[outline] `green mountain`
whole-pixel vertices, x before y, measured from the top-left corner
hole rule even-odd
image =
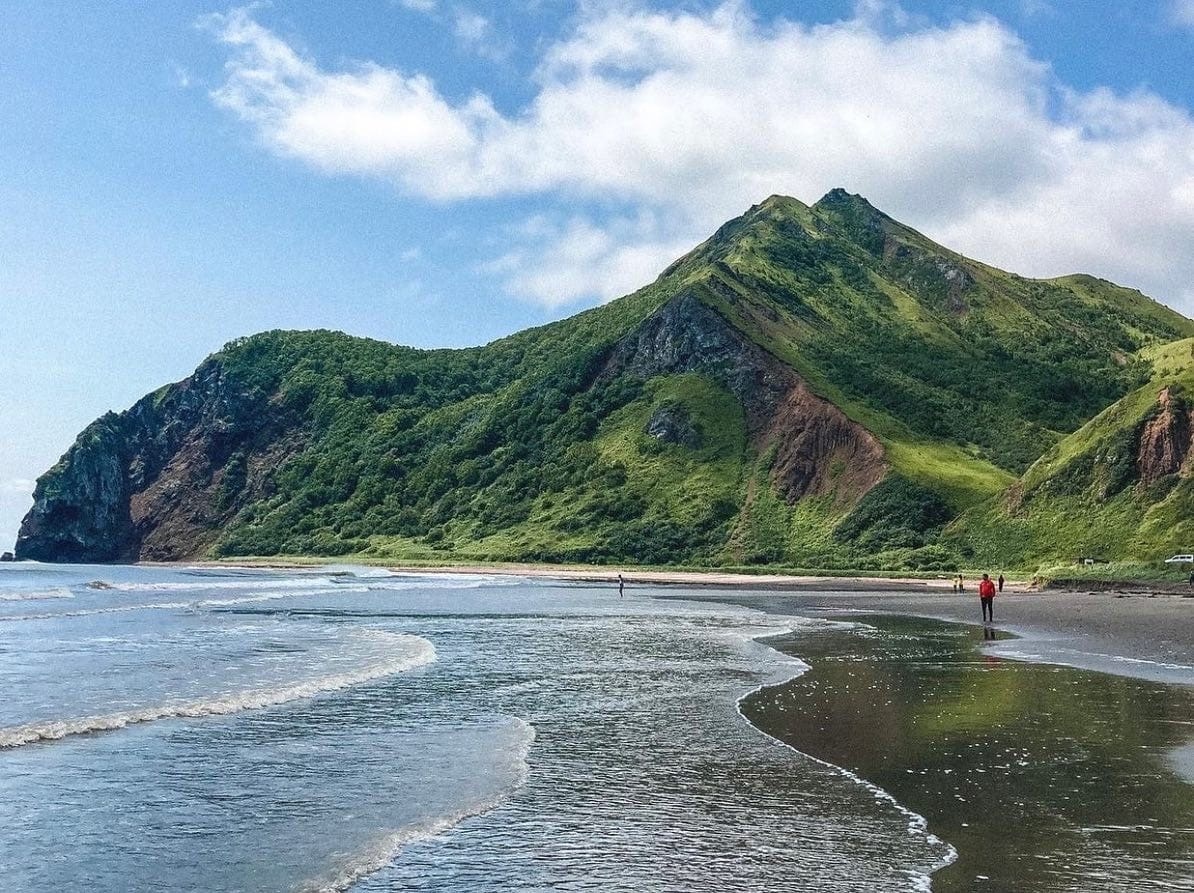
[[[725,226],[640,291],[602,307],[474,349],[421,351],[330,332],[269,332],[236,341],[205,361],[192,376],[94,422],[40,482],[17,544],[18,556],[54,560],[172,559],[204,555],[357,554],[384,559],[518,560],[833,567],[942,568],[1000,547],[981,538],[998,535],[998,495],[1037,475],[1042,454],[1063,456],[1100,413],[1149,389],[1170,363],[1167,343],[1194,336],[1194,323],[1140,294],[1085,275],[1031,281],[948,251],[841,189],[812,205],[775,195]],[[1028,562],[1049,543],[1028,532],[1015,554]],[[1149,551],[1160,542],[1147,537],[1126,549]]]

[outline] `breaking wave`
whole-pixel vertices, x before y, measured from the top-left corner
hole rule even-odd
[[[433,662],[437,656],[431,641],[418,636],[373,630],[369,633],[392,653],[358,670],[330,675],[303,682],[269,688],[248,690],[213,698],[169,703],[117,712],[69,719],[40,721],[0,729],[0,748],[12,748],[34,743],[54,741],[73,736],[114,730],[155,720],[229,715],[243,711],[261,709],[344,689],[407,671]]]
[[[329,594],[327,589],[297,589],[278,592],[268,592],[257,595],[237,596],[229,598],[198,599],[191,601],[180,601],[139,603],[33,614],[21,614],[0,616],[0,622],[29,621],[125,613],[148,610],[201,610],[256,603],[305,596]],[[334,590],[337,594],[360,593],[369,591],[366,586],[340,587]]]
[[[0,601],[6,602],[19,601],[31,601],[53,599],[69,599],[75,597],[67,588],[56,588],[47,590],[20,591],[0,592]]]

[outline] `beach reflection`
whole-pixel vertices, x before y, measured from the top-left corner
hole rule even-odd
[[[742,706],[748,717],[768,732],[803,752],[850,769],[887,790],[906,806],[928,818],[931,830],[957,847],[959,860],[934,876],[934,890],[1133,890],[1156,885],[1185,889],[1194,875],[1194,787],[1176,772],[1172,754],[1194,738],[1194,692],[1188,689],[1062,667],[1007,661],[981,652],[981,644],[995,632],[919,619],[867,616],[863,627],[807,631],[769,643],[809,662],[813,670],[793,681],[761,691]]]

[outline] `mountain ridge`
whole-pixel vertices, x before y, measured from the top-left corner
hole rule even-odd
[[[945,249],[845,190],[833,190],[812,206],[777,194],[754,206],[667,267],[650,285],[612,303],[471,349],[422,351],[328,332],[268,332],[231,342],[188,377],[94,423],[37,485],[34,506],[22,525],[17,555],[55,560],[124,560],[291,553],[407,558],[611,561],[649,563],[952,566],[975,550],[960,533],[964,517],[1006,490],[1051,448],[1156,376],[1148,351],[1194,333],[1194,322],[1132,290],[1079,274],[1039,281],[1008,274]]]

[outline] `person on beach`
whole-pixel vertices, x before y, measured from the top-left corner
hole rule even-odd
[[[997,585],[998,593],[1002,593],[1004,587],[1005,581],[1004,577],[1001,573],[997,579]]]
[[[996,594],[996,586],[987,573],[984,573],[979,584],[979,593],[984,623],[989,622],[993,622],[993,600]]]
[[[624,580],[622,574],[618,573],[618,589],[620,597],[624,597]]]
[[[957,591],[960,593],[964,591],[963,578],[961,574],[958,574],[956,579]]]

